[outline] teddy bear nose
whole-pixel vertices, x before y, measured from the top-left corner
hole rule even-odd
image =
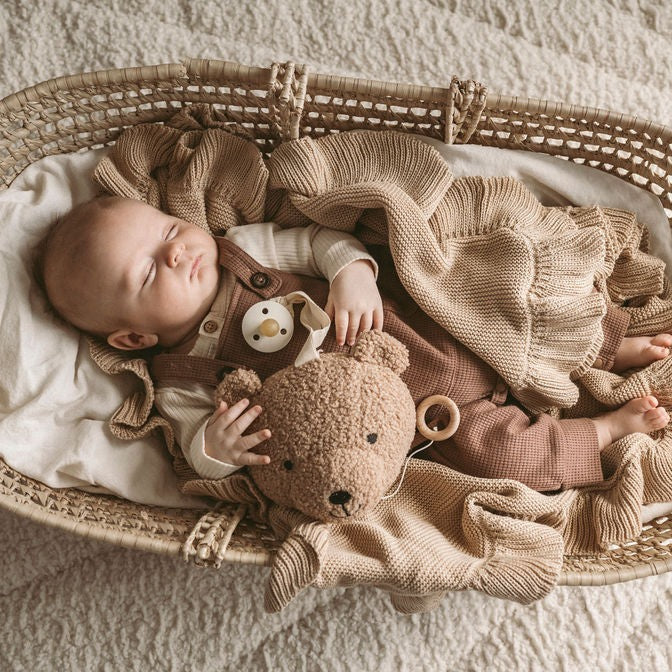
[[[351,495],[348,491],[340,490],[332,493],[329,497],[329,501],[333,504],[337,505],[341,505],[347,503],[351,499]]]

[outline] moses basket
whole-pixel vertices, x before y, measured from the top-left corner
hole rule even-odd
[[[291,63],[275,64],[267,69],[214,60],[189,60],[184,63],[108,70],[51,79],[0,100],[0,189],[5,189],[26,166],[47,155],[80,151],[112,144],[125,127],[141,123],[162,123],[184,104],[207,102],[248,130],[266,156],[282,141],[309,135],[315,137],[352,129],[388,129],[425,135],[451,143],[468,143],[541,152],[589,165],[650,190],[661,200],[669,219],[672,215],[672,129],[637,118],[598,109],[490,94],[477,82],[453,79],[445,89],[308,73],[306,66]],[[76,489],[52,489],[17,472],[0,460],[0,505],[11,512],[91,538],[108,541],[118,545],[169,554],[183,554],[197,562],[269,564],[278,543],[269,529],[242,518],[230,539],[224,533],[233,519],[243,517],[238,506],[221,505],[211,511],[152,507],[112,497],[92,495]],[[564,556],[560,585],[604,585],[661,573],[672,569],[672,517],[661,517],[645,525],[640,535],[593,556]]]

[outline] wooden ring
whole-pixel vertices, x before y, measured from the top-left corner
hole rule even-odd
[[[444,440],[452,436],[456,431],[460,421],[460,415],[458,407],[452,399],[443,395],[432,395],[421,401],[416,410],[416,425],[419,432],[425,438],[436,441]],[[450,422],[443,430],[433,430],[428,427],[425,420],[425,414],[428,408],[434,405],[440,405],[448,408],[450,413]]]

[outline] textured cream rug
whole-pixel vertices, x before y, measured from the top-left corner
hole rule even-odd
[[[528,607],[490,599],[476,593],[453,593],[436,612],[408,617],[394,613],[385,594],[369,589],[307,590],[279,616],[262,613],[262,588],[266,569],[226,564],[220,571],[194,569],[175,559],[131,551],[70,536],[0,511],[0,612],[0,670],[218,670],[393,670],[664,670],[672,668],[669,618],[672,574],[603,588],[558,588],[546,599]],[[187,57],[222,58],[259,66],[290,59],[311,64],[313,71],[436,85],[448,84],[452,74],[485,82],[492,91],[608,108],[671,125],[672,3],[641,0],[497,0],[340,1],[304,0],[267,2],[212,0],[4,0],[0,5],[0,97],[53,76],[95,69],[178,61]]]

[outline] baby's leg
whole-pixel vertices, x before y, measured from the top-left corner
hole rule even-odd
[[[640,398],[633,399],[617,409],[596,417],[592,419],[597,428],[599,446],[601,450],[615,441],[629,434],[637,432],[648,433],[665,427],[671,418],[664,408],[658,408],[658,401],[653,395]]]
[[[643,367],[668,356],[672,347],[672,335],[665,333],[652,336],[624,337],[630,321],[630,316],[628,312],[610,304],[602,321],[603,341],[602,347],[593,365],[596,368],[613,371],[617,373],[635,367]]]
[[[611,370],[615,372],[619,372],[636,367],[642,367],[668,356],[672,345],[672,334],[663,333],[655,336],[628,337],[623,338],[616,352]]]
[[[614,305],[608,304],[606,313],[602,320],[602,328],[603,340],[601,348],[593,364],[594,368],[612,371],[616,356],[624,341],[626,332],[630,322],[630,316],[628,312]]]
[[[545,491],[577,487],[602,480],[600,451],[613,442],[629,433],[640,432],[648,433],[664,427],[670,419],[665,409],[657,408],[658,402],[654,397],[648,396],[630,401],[620,408],[594,418],[556,419],[544,413],[532,418],[515,405],[498,406],[486,400],[470,402],[460,407],[461,421],[455,434],[449,439],[430,446],[424,454],[429,459],[475,476],[490,478],[514,478],[536,490]]]
[[[597,426],[591,418],[557,419],[547,414],[530,417],[515,404],[498,406],[487,400],[477,400],[460,406],[461,421],[455,434],[449,439],[430,446],[423,455],[430,459],[471,475],[489,478],[511,478],[522,482],[535,490],[544,491],[585,485],[603,480]]]

